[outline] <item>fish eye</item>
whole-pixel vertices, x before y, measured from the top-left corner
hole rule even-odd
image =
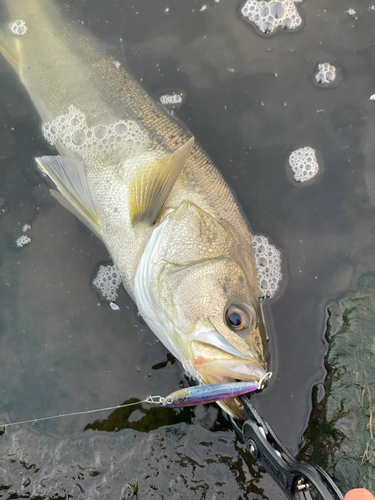
[[[247,308],[237,305],[230,305],[227,309],[225,313],[225,318],[226,322],[231,329],[236,330],[242,330],[248,328],[254,321],[254,319],[250,312]]]
[[[174,401],[173,400],[171,397],[167,397],[166,399],[166,403],[169,404],[170,404]]]

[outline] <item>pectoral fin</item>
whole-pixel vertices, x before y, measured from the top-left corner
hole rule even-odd
[[[181,147],[169,156],[155,160],[147,165],[134,175],[129,184],[129,211],[131,223],[134,226],[140,222],[145,222],[150,224],[154,223],[177,179],[183,167],[187,160],[194,142],[193,136]]]
[[[19,41],[16,36],[15,36],[9,32],[9,33],[3,28],[0,32],[0,51],[5,58],[18,73],[19,71]]]
[[[45,156],[40,158],[36,158],[37,163],[42,172],[46,174],[55,184],[59,192],[51,189],[51,194],[64,206],[80,219],[92,232],[101,238],[101,226],[98,213],[95,202],[92,197],[91,193],[82,164],[69,158],[64,158],[60,156]]]

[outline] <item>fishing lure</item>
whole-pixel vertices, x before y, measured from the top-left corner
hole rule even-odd
[[[163,407],[181,407],[192,406],[200,404],[212,403],[218,400],[235,397],[244,394],[255,391],[259,389],[259,382],[234,382],[232,383],[227,383],[195,386],[181,389],[170,394],[162,400]]]

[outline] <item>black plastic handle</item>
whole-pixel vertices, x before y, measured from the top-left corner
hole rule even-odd
[[[242,431],[245,443],[250,453],[266,470],[275,482],[282,490],[289,500],[296,500],[296,495],[298,483],[302,478],[305,484],[312,483],[317,490],[319,494],[324,500],[341,499],[332,495],[323,482],[319,472],[312,466],[308,464],[299,463],[295,461],[295,465],[288,465],[281,456],[278,455],[272,445],[268,443],[257,423],[251,420],[246,420],[242,427]]]

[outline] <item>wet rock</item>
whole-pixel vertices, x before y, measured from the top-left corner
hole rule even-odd
[[[41,500],[55,498],[93,499],[104,500],[140,498],[156,499],[237,498],[265,499],[264,492],[265,484],[260,484],[259,471],[247,464],[249,456],[237,442],[233,432],[212,432],[200,426],[182,423],[174,426],[166,426],[148,433],[127,429],[116,432],[100,432],[90,430],[66,437],[42,433],[37,426],[23,426],[16,429],[10,428],[0,433],[0,498],[37,498]],[[270,498],[281,500],[281,495],[271,493]],[[247,478],[243,483],[239,483],[238,477]]]
[[[328,373],[325,383],[325,395],[318,404],[316,399],[310,423],[303,440],[300,458],[318,463],[335,479],[342,491],[346,491],[354,487],[363,487],[375,492],[375,424],[374,420],[375,404],[375,345],[374,336],[375,314],[375,274],[365,274],[359,281],[358,292],[345,294],[328,307],[327,338],[331,339],[326,361]]]

